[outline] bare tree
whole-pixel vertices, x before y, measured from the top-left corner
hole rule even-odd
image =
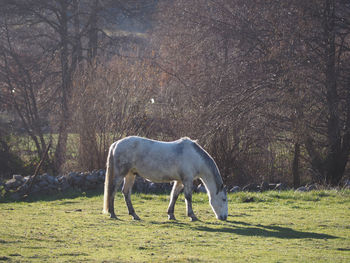
[[[1,58],[0,68],[2,91],[2,104],[6,104],[8,109],[13,109],[18,115],[26,132],[34,142],[38,159],[46,148],[46,142],[44,137],[45,119],[48,103],[50,98],[46,96],[49,92],[45,91],[45,85],[49,78],[47,68],[50,67],[50,61],[42,57],[40,53],[35,51],[29,52],[28,47],[16,45],[16,41],[22,41],[20,40],[28,36],[28,34],[23,35],[23,23],[18,19],[11,19],[6,15],[2,20],[2,40],[0,46]],[[13,31],[12,28],[17,26],[19,30]]]
[[[74,109],[74,122],[72,128],[91,140],[80,141],[80,147],[84,147],[85,151],[79,151],[79,162],[80,168],[92,170],[92,169],[103,168],[110,144],[114,141],[128,135],[137,134],[150,137],[154,130],[154,125],[153,112],[151,100],[154,89],[154,81],[156,81],[157,72],[147,63],[134,59],[121,58],[117,56],[105,64],[97,64],[90,68],[86,68],[84,72],[79,72],[74,79],[74,84],[77,88],[74,91],[72,105]]]
[[[310,157],[315,180],[336,186],[342,178],[349,158],[350,148],[350,126],[349,117],[350,113],[349,92],[349,81],[348,77],[349,69],[347,61],[349,56],[350,48],[349,36],[350,32],[349,22],[350,6],[346,1],[336,1],[327,0],[323,1],[311,1],[307,3],[299,3],[303,11],[304,18],[313,27],[304,32],[303,38],[306,44],[306,54],[313,69],[307,79],[311,84],[309,88],[313,95],[317,100],[314,107],[309,111],[313,113],[313,120],[306,119],[309,123],[309,128],[304,138],[307,151]]]
[[[85,66],[96,62],[99,49],[104,48],[110,52],[117,53],[112,48],[106,49],[107,45],[115,47],[119,39],[113,35],[107,35],[106,28],[115,30],[117,21],[109,19],[113,16],[113,10],[119,10],[121,14],[136,15],[147,4],[133,1],[94,1],[74,0],[62,1],[58,0],[46,1],[16,1],[1,1],[2,13],[16,21],[11,27],[6,28],[8,34],[25,32],[21,39],[27,50],[34,49],[38,57],[46,58],[50,63],[50,73],[45,69],[46,78],[52,79],[53,93],[56,98],[52,105],[53,120],[52,125],[53,131],[58,132],[57,143],[54,148],[55,153],[54,162],[56,171],[59,172],[66,158],[68,136],[72,113],[70,108],[72,93],[74,89],[73,80],[77,69],[82,73]],[[23,65],[20,74],[26,73],[26,77],[37,73],[33,67],[25,73]],[[39,152],[46,147],[40,144],[46,143],[41,137],[36,144]],[[24,62],[19,59],[14,60],[14,51],[11,56],[18,66]],[[7,43],[17,47],[20,42],[13,42],[13,38]],[[31,106],[37,98],[35,94],[31,98]],[[86,141],[92,138],[85,138],[82,133],[82,141]],[[7,45],[7,59],[11,51]],[[23,114],[22,110],[17,110],[18,114]],[[4,75],[9,78],[9,71]],[[5,65],[9,69],[13,65]],[[36,128],[41,126],[32,125]],[[31,128],[26,129],[29,133]],[[34,141],[36,138],[32,136]]]
[[[186,100],[202,109],[192,113],[199,122],[196,127],[207,123],[206,128],[198,132],[208,145],[212,144],[212,149],[217,151],[220,139],[226,150],[216,156],[220,160],[226,160],[223,164],[228,174],[233,173],[236,162],[226,156],[243,156],[242,152],[238,151],[239,155],[227,149],[238,149],[247,142],[252,142],[245,153],[257,152],[262,161],[252,173],[261,172],[265,162],[271,162],[270,167],[264,173],[275,173],[276,158],[269,159],[273,145],[284,143],[294,155],[282,170],[285,175],[292,171],[295,186],[300,184],[300,165],[301,153],[301,147],[306,147],[314,173],[313,179],[335,185],[342,178],[349,154],[348,123],[348,80],[345,76],[349,46],[348,33],[348,19],[349,5],[343,1],[310,1],[306,3],[298,1],[287,2],[273,1],[200,1],[193,3],[180,1],[164,2],[162,7],[160,30],[155,33],[162,43],[159,53],[158,64],[182,86],[185,93],[191,93],[191,100]],[[249,170],[251,163],[241,170]],[[278,150],[271,155],[278,156]]]
[[[249,161],[257,160],[258,153],[265,154],[272,136],[268,134],[263,106],[268,97],[268,89],[272,83],[266,80],[266,75],[273,75],[267,69],[261,66],[268,52],[265,42],[266,28],[256,22],[263,17],[272,5],[260,3],[257,7],[250,1],[238,4],[234,1],[200,1],[195,4],[184,1],[176,1],[165,5],[161,17],[160,29],[156,33],[162,45],[159,54],[158,63],[172,78],[175,83],[182,86],[181,90],[185,95],[185,108],[191,112],[188,123],[195,123],[184,131],[199,138],[213,154],[218,162],[226,178],[232,180],[232,174],[236,174],[236,182],[243,182],[238,175],[245,179],[256,177],[257,171],[261,169],[261,164],[252,165]],[[267,170],[258,175],[260,181],[263,177]],[[258,17],[247,17],[248,11]],[[255,8],[258,12],[250,12]],[[241,161],[246,158],[246,162]]]

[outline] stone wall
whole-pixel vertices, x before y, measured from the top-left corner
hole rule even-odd
[[[25,196],[34,195],[48,195],[61,192],[72,191],[103,190],[105,177],[105,170],[97,170],[95,171],[82,173],[80,172],[72,172],[68,174],[56,177],[48,174],[43,174],[36,177],[30,176],[13,175],[13,178],[4,182],[0,182],[0,198],[8,197],[11,199],[19,200]],[[148,193],[163,193],[170,192],[172,187],[172,183],[152,183],[136,175],[135,183],[133,187],[133,192]],[[271,190],[281,191],[292,189],[284,184],[271,184],[264,182],[261,184],[250,184],[243,187],[236,186],[226,189],[231,193],[243,191],[256,192],[261,192]],[[314,184],[311,185],[303,186],[295,190],[299,192],[324,189],[324,187]],[[195,192],[206,192],[205,187],[201,184],[195,184],[194,189]],[[342,188],[346,189],[350,189],[350,180],[347,180]]]
[[[96,171],[82,173],[76,172],[72,172],[68,174],[56,177],[48,174],[43,174],[36,177],[30,176],[13,175],[13,178],[0,184],[0,194],[4,197],[9,197],[13,199],[19,199],[26,195],[45,195],[74,190],[78,191],[97,190],[99,189],[103,191],[105,176],[105,170],[98,170]],[[172,187],[170,183],[158,184],[150,182],[138,176],[137,175],[133,189],[134,192],[151,193],[155,193],[170,192]]]

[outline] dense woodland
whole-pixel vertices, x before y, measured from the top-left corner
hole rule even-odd
[[[56,175],[75,170],[82,171],[104,168],[108,147],[114,141],[128,135],[137,135],[164,140],[173,140],[185,136],[195,139],[215,158],[226,184],[243,184],[262,181],[287,183],[296,186],[311,182],[337,186],[350,176],[349,156],[350,152],[350,2],[346,0],[197,0],[0,0],[0,172],[3,178],[15,173],[32,174],[48,148],[48,155],[41,169]]]

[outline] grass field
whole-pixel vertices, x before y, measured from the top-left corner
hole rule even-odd
[[[135,208],[142,220],[134,222],[128,214],[122,197],[119,193],[116,198],[116,207],[119,220],[113,220],[101,214],[103,196],[97,193],[80,196],[53,197],[49,200],[40,200],[28,202],[12,202],[0,203],[0,261],[15,262],[172,262],[350,262],[350,191],[323,191],[304,193],[287,192],[245,193],[229,194],[229,217],[227,222],[216,221],[205,194],[194,194],[194,210],[199,218],[200,222],[190,222],[185,215],[185,205],[183,195],[179,198],[175,211],[178,221],[168,222],[166,213],[169,197],[165,195],[156,195],[134,194],[132,198]]]

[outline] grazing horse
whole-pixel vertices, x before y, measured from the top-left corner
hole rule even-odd
[[[220,174],[217,166],[212,157],[200,146],[194,141],[188,138],[184,138],[171,142],[167,142],[157,141],[135,136],[125,138],[113,143],[110,147],[107,162],[104,191],[104,202],[103,213],[109,213],[111,218],[116,218],[114,210],[114,197],[118,188],[124,179],[122,191],[130,215],[136,220],[140,219],[135,212],[130,197],[136,174],[150,181],[158,183],[163,182],[174,182],[171,194],[170,203],[168,209],[168,219],[175,220],[174,212],[175,202],[183,188],[187,207],[187,215],[194,221],[198,220],[192,209],[192,197],[193,181],[198,178],[204,183],[209,197],[210,204],[218,220],[226,220],[228,213],[227,194]]]

